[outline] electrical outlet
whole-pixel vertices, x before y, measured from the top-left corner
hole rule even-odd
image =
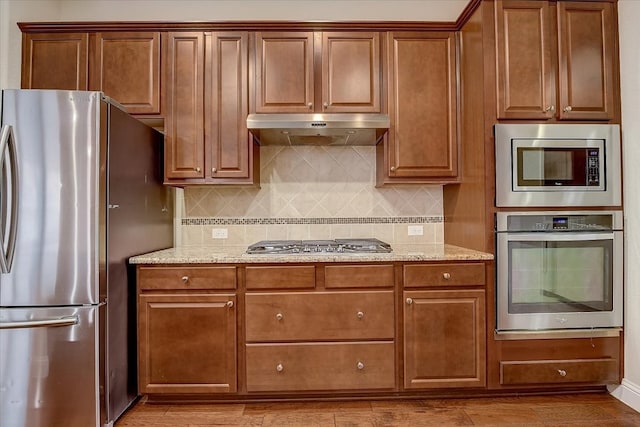
[[[419,236],[423,235],[424,231],[423,230],[423,226],[419,225],[412,225],[408,226],[408,235],[411,236]]]
[[[215,239],[227,239],[228,237],[228,229],[224,228],[214,228],[212,231],[212,238]]]

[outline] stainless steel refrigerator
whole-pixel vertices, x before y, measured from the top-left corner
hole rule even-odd
[[[137,397],[135,287],[135,272],[127,262],[129,256],[173,246],[173,204],[171,190],[162,186],[162,135],[129,115],[113,101],[98,92],[38,90],[3,90],[2,94],[0,162],[0,427],[83,427],[111,425]]]

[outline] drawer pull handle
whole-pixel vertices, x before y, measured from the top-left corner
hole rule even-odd
[[[357,366],[358,371],[359,370],[363,370],[365,366],[363,362],[359,361],[358,361],[356,366]]]
[[[282,372],[284,369],[283,365],[281,364],[277,364],[276,369],[277,372]]]
[[[560,376],[565,377],[567,374],[566,370],[560,369],[559,368],[558,372]]]
[[[444,273],[443,274],[443,279],[448,280],[452,277],[451,276],[450,273],[446,272]]]
[[[182,278],[181,279],[183,283],[188,284],[189,280],[189,277],[187,276],[182,276]]]
[[[406,304],[409,305],[411,305],[413,302],[412,298],[407,298],[406,300]]]
[[[277,313],[276,316],[275,316],[278,321],[284,320],[283,319],[284,317],[282,313]]]
[[[364,317],[364,313],[362,311],[358,311],[357,313],[357,317],[358,319],[362,319]]]
[[[228,301],[227,300],[226,305],[228,308],[232,308],[234,306],[234,302],[232,301]]]

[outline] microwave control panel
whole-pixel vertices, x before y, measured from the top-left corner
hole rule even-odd
[[[587,186],[600,186],[600,172],[599,149],[594,148],[592,149],[588,149],[587,158]]]

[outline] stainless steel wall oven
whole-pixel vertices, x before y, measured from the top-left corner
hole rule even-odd
[[[497,316],[497,332],[567,329],[617,328],[622,326],[623,316],[623,218],[622,211],[554,211],[550,212],[500,212],[496,214]]]

